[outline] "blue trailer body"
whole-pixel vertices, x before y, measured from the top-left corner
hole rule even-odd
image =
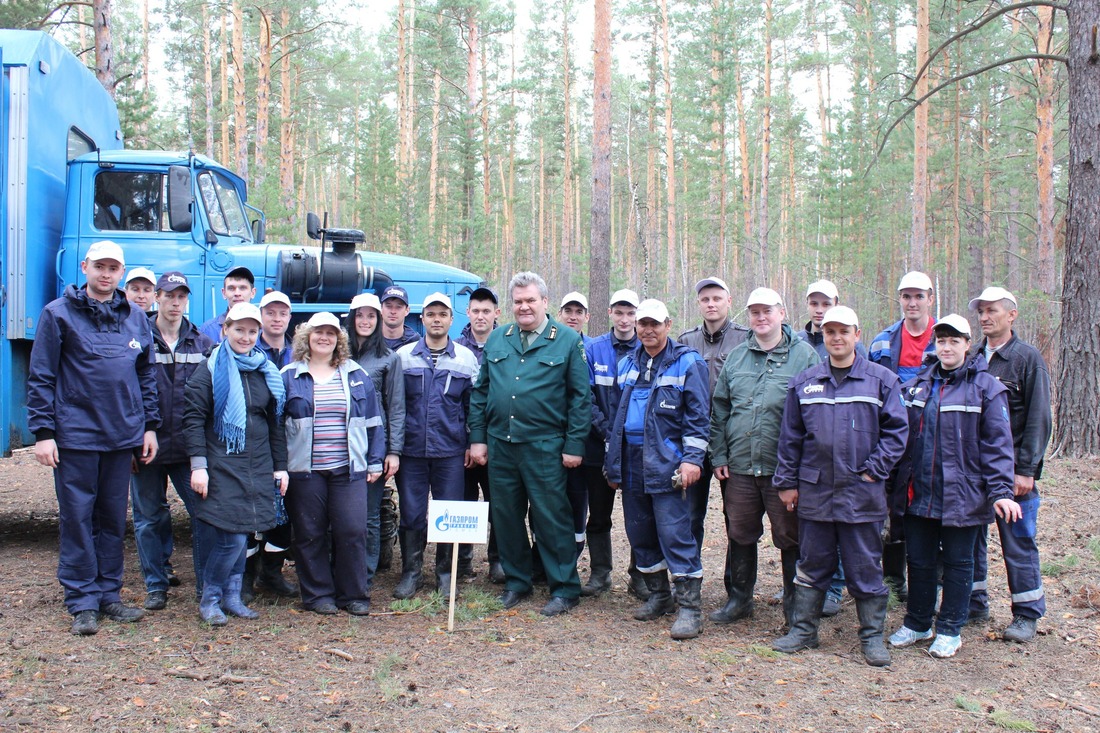
[[[187,275],[192,288],[188,318],[200,324],[227,308],[221,292],[225,274],[239,266],[249,267],[256,279],[256,303],[268,289],[279,289],[291,296],[295,320],[320,310],[344,314],[353,295],[363,291],[379,292],[393,282],[408,289],[412,313],[407,321],[419,331],[420,302],[432,291],[446,292],[455,306],[454,336],[468,322],[464,311],[481,278],[460,269],[403,256],[337,248],[265,243],[262,212],[247,205],[246,181],[208,157],[188,153],[123,150],[117,108],[91,72],[65,48],[42,32],[0,31],[0,59],[4,73],[0,99],[0,174],[3,178],[0,218],[4,239],[0,252],[3,280],[0,352],[0,450],[6,453],[33,440],[26,430],[25,385],[30,348],[40,310],[69,284],[84,282],[79,266],[91,244],[107,238],[123,247],[127,269],[145,266],[157,274],[176,269]]]

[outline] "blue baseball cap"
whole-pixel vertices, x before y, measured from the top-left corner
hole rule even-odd
[[[395,298],[400,300],[407,305],[409,304],[408,293],[402,286],[392,285],[385,289],[380,299],[381,302],[385,302],[386,300]]]

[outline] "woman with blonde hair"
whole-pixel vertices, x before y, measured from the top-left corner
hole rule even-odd
[[[319,614],[335,614],[341,608],[353,615],[368,616],[370,604],[367,565],[368,483],[377,480],[382,473],[386,444],[382,417],[372,380],[360,366],[349,358],[348,338],[335,315],[321,311],[296,329],[293,341],[293,361],[281,371],[287,395],[285,422],[290,482],[286,503],[293,531],[292,545],[304,608]]]

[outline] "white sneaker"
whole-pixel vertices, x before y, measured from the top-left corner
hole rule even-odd
[[[903,625],[899,630],[889,637],[889,644],[894,647],[901,648],[910,646],[918,642],[929,640],[935,637],[935,631],[931,628],[924,632],[915,631]]]
[[[930,655],[937,658],[949,658],[954,656],[961,646],[961,636],[956,636],[938,635],[929,650]]]

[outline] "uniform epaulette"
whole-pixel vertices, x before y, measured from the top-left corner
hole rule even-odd
[[[505,334],[505,336],[510,336],[514,333],[515,324],[510,324]]]
[[[557,327],[552,325],[549,335],[547,336],[547,340],[554,340],[556,336],[557,331]]]

